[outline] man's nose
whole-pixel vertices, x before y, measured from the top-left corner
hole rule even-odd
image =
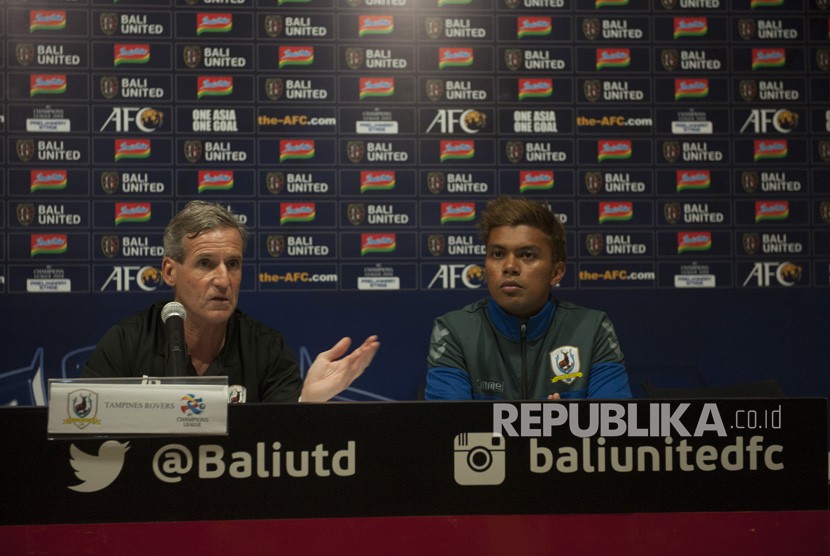
[[[215,269],[213,280],[214,284],[221,287],[227,287],[229,284],[229,272],[227,266],[223,264],[219,264]]]
[[[503,267],[503,274],[515,275],[519,273],[519,267],[517,258],[513,255],[507,255],[504,260]]]

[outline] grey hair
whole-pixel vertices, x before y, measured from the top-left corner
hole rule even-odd
[[[190,202],[172,218],[165,230],[163,239],[164,255],[181,264],[184,260],[184,237],[192,239],[207,231],[220,228],[232,228],[238,231],[242,240],[243,252],[247,243],[249,234],[245,225],[238,221],[232,212],[218,203],[195,200]]]

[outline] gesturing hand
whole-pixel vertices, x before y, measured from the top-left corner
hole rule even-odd
[[[330,349],[319,354],[309,369],[305,378],[301,395],[301,402],[320,402],[327,401],[344,390],[357,378],[361,375],[371,362],[380,346],[377,335],[372,335],[365,340],[363,344],[346,357],[342,357],[346,352],[351,344],[351,339],[347,337],[342,338]]]

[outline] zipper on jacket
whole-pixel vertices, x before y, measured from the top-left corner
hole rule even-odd
[[[527,370],[527,321],[523,321],[520,325],[520,344],[521,366],[522,399],[528,399]]]

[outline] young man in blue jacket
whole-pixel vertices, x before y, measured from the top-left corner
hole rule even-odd
[[[425,395],[426,400],[500,399],[631,398],[622,352],[613,327],[606,314],[552,298],[551,289],[562,280],[565,271],[566,241],[562,224],[549,210],[537,202],[500,196],[488,203],[479,226],[486,249],[485,271],[489,297],[435,319],[431,337]]]

